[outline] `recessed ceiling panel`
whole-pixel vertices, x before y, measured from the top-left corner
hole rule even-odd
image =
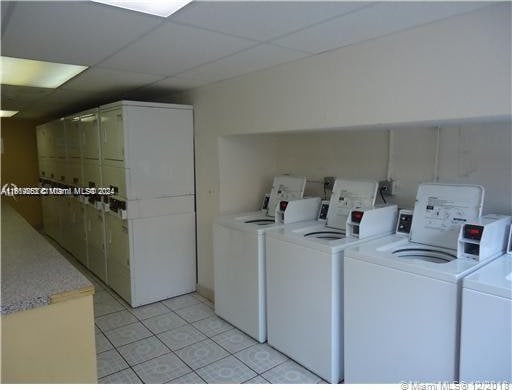
[[[149,84],[162,79],[162,76],[152,75],[137,73],[121,71],[96,67],[93,67],[63,85],[61,89],[69,90],[88,91],[102,93],[120,93]]]
[[[40,1],[30,2],[20,1],[16,3],[2,39],[2,55],[15,57],[84,65],[93,65],[162,22],[161,18],[107,6],[87,1],[66,2],[62,1]]]
[[[218,59],[224,56],[231,54],[255,44],[255,42],[222,34],[176,24],[168,22],[149,34],[125,48],[101,64],[101,66],[111,68],[156,75],[171,76],[195,66]]]
[[[11,107],[14,109],[23,107],[28,104],[42,99],[46,96],[54,91],[53,89],[41,88],[27,87],[7,85],[1,85],[1,98],[2,108]]]
[[[448,17],[477,9],[490,4],[483,2],[428,2],[383,2],[376,5],[359,10],[349,14],[287,36],[276,40],[275,43],[288,47],[315,53],[319,53],[403,30]]]
[[[312,25],[327,19],[349,12],[368,5],[364,2],[326,1],[205,1],[195,2],[170,17],[171,20],[251,39],[265,41]]]
[[[296,60],[308,56],[306,53],[279,47],[267,44],[262,44],[257,46],[222,59],[212,63],[207,64],[180,74],[177,76],[183,78],[200,80],[206,83],[213,82],[241,75],[247,73],[271,67],[280,64]]]

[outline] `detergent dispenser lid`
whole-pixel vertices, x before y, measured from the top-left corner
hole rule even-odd
[[[476,185],[467,185],[428,183],[419,185],[416,198],[411,229],[410,241],[417,243],[453,249],[457,249],[460,226],[469,220],[473,220],[481,215],[484,196],[484,187]]]
[[[367,209],[374,206],[379,183],[375,181],[350,180],[337,178],[335,182],[329,205],[326,225],[330,227],[345,230],[347,219],[351,210],[355,208]]]
[[[280,201],[287,200],[294,200],[301,199],[304,193],[306,182],[306,177],[300,177],[283,175],[281,176],[276,176],[274,179],[272,188],[269,199],[267,213],[268,216],[275,216],[275,210]]]

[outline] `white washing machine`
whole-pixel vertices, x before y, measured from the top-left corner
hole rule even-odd
[[[421,184],[418,189],[409,238],[402,235],[394,235],[348,249],[345,254],[344,293],[345,317],[345,383],[396,383],[405,381],[433,382],[458,380],[460,312],[460,299],[462,278],[503,253],[506,221],[510,218],[491,217],[479,220],[485,192],[481,186],[434,184]],[[476,219],[472,226],[485,233],[477,240],[470,236],[461,238],[461,245],[458,244],[462,224]],[[467,251],[457,252],[458,246]]]
[[[461,333],[460,372],[460,380],[466,382],[512,382],[512,231],[509,238],[508,253],[504,255],[463,279]]]
[[[320,198],[301,199],[307,179],[303,177],[277,176],[274,180],[268,203],[268,211],[249,212],[233,215],[222,216],[217,219],[213,227],[214,271],[215,310],[216,314],[259,341],[263,342],[267,339],[266,326],[265,253],[265,232],[282,224],[310,220],[314,220],[317,216],[320,203]],[[277,215],[282,219],[276,223],[275,210],[283,201],[284,213],[280,211]]]
[[[305,223],[268,231],[266,244],[267,256],[267,309],[268,343],[329,382],[338,383],[343,377],[343,255],[345,249],[360,242],[392,233],[396,222],[397,206],[374,208],[378,182],[359,181],[336,179],[326,217],[324,208],[320,220],[315,223]]]

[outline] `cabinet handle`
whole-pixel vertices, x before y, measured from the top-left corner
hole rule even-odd
[[[110,227],[109,230],[109,244],[112,244],[112,233]]]
[[[107,143],[107,130],[105,126],[103,128],[102,126],[103,136],[103,143]]]

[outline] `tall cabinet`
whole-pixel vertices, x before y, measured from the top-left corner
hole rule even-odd
[[[66,210],[60,233],[56,233],[54,208],[48,207],[44,217],[45,229],[50,236],[62,236],[57,241],[134,307],[190,292],[195,290],[196,261],[194,162],[193,139],[193,112],[191,106],[127,101],[121,101],[71,116],[59,122],[64,126],[67,175],[63,182],[69,188],[90,187],[111,189],[108,194],[103,193],[84,196],[69,196],[66,201]],[[38,127],[38,144],[42,183],[46,185],[55,184],[43,170],[48,164],[47,150],[57,149],[52,138],[46,136],[48,124]]]

